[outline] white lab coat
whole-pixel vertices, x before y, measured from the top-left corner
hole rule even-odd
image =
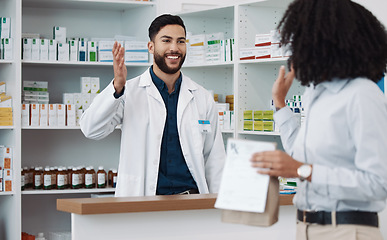
[[[118,173],[116,196],[144,196],[155,195],[157,184],[161,145],[166,116],[166,109],[162,97],[153,82],[148,68],[142,75],[126,81],[125,94],[116,100],[113,95],[115,91],[112,82],[94,99],[91,105],[83,114],[80,121],[81,129],[86,137],[94,139],[102,139],[111,133],[117,125],[122,124],[121,149]],[[183,75],[177,107],[177,125],[182,151],[188,167],[198,187],[200,193],[213,193],[218,191],[223,167],[226,155],[221,133],[218,126],[218,111],[212,96],[209,92],[189,78]],[[203,133],[203,124],[199,124],[198,120],[209,120],[211,133]]]

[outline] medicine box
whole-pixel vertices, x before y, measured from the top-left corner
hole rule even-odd
[[[91,102],[91,94],[89,93],[83,93],[82,96],[82,101],[81,99],[82,105],[82,109],[85,110],[90,106]]]
[[[255,47],[270,46],[271,44],[271,38],[272,38],[271,34],[256,34],[255,39]]]
[[[22,126],[30,126],[30,104],[22,104],[21,112],[22,116],[21,121]]]
[[[258,111],[254,111],[254,116],[253,114],[254,117],[255,122],[257,120],[263,120],[263,111],[257,110]]]
[[[85,40],[80,40],[79,43],[78,52],[79,50],[78,60],[81,61],[87,61],[87,42],[83,41]]]
[[[64,93],[63,96],[63,104],[74,104],[74,97],[73,93]]]
[[[263,125],[263,121],[261,120],[259,121],[254,121],[254,131],[263,131],[264,129]]]
[[[87,50],[87,58],[89,62],[94,62],[98,61],[97,56],[97,42],[92,41],[88,41]]]
[[[13,162],[12,151],[12,147],[0,146],[0,157],[1,165],[3,168],[4,169],[12,169]]]
[[[78,61],[78,40],[71,40],[69,41],[70,55],[70,61]]]
[[[31,54],[31,60],[36,60],[34,61],[40,60],[40,39],[32,39]]]
[[[273,132],[274,130],[274,121],[263,121],[263,130],[266,131]]]
[[[253,121],[251,120],[244,120],[243,130],[246,131],[253,131]]]
[[[130,41],[126,41],[125,44],[125,62],[148,62],[149,55],[148,52],[147,42],[140,42]]]
[[[49,104],[48,109],[49,123],[48,121],[49,126],[52,126],[53,127],[57,126],[57,117],[58,119],[57,112],[57,104]]]
[[[10,169],[4,169],[3,172],[3,191],[8,192],[12,191],[12,178],[13,174],[11,173],[14,172]]]
[[[244,118],[242,119],[247,120],[253,120],[253,111],[251,110],[245,110],[243,113]]]
[[[90,92],[93,93],[99,93],[100,91],[100,81],[99,77],[90,77]]]
[[[34,91],[43,92],[47,92],[48,88],[48,82],[42,81],[23,81],[23,90],[26,91]]]
[[[256,54],[255,58],[258,59],[270,58],[271,56],[271,46],[266,46],[262,47],[256,47],[256,51],[255,54]]]
[[[66,110],[67,118],[66,116],[67,122],[67,124],[65,125],[73,127],[76,126],[76,108],[74,104],[69,104],[67,105],[66,106]]]
[[[58,53],[57,59],[59,60],[57,61],[69,61],[70,59],[69,48],[69,44],[67,43],[60,43],[59,41],[57,49]]]
[[[0,95],[0,108],[11,108],[12,106],[12,97],[10,96],[4,95]]]
[[[44,61],[48,61],[49,53],[49,39],[40,39],[40,60]]]
[[[2,49],[2,58],[6,60],[10,60],[13,59],[13,42],[11,38],[3,38],[1,39]]]
[[[89,77],[81,77],[81,93],[91,93],[91,78]]]
[[[239,51],[240,55],[239,53],[240,60],[251,60],[255,59],[256,55],[256,54],[257,49],[255,48],[241,48],[240,53]]]
[[[40,110],[39,104],[30,104],[31,107],[30,112],[31,119],[30,121],[30,125],[35,127],[39,126],[39,108]]]
[[[57,59],[57,41],[52,39],[49,40],[48,53],[49,55],[48,60],[51,61],[56,61]]]
[[[1,17],[0,20],[0,37],[3,38],[11,38],[11,19],[8,17]]]
[[[64,27],[54,26],[53,29],[53,39],[57,41],[57,43],[62,43],[62,44],[66,43],[66,27]]]
[[[33,39],[28,38],[24,38],[23,41],[23,60],[32,60],[32,43]]]
[[[57,126],[61,127],[66,126],[66,109],[64,104],[57,104]]]
[[[112,50],[114,45],[114,41],[99,41],[98,44],[98,56],[99,62],[113,62],[113,57]]]
[[[80,93],[73,93],[74,103],[77,109],[81,109],[82,107],[82,94]]]
[[[48,125],[48,104],[40,104],[39,107],[40,107],[40,111],[39,126],[43,127],[47,127]]]

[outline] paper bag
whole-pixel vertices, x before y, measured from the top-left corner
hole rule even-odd
[[[270,178],[266,203],[265,210],[263,213],[248,212],[231,210],[222,210],[222,222],[230,223],[245,224],[245,225],[262,226],[266,227],[272,225],[278,221],[279,209],[279,182],[277,177],[270,177]]]

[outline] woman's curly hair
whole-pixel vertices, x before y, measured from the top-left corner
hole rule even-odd
[[[296,0],[290,4],[278,26],[281,34],[281,44],[290,44],[292,55],[289,59],[288,64],[294,68],[296,76],[303,86],[309,86],[312,82],[314,85],[326,81],[330,81],[334,78],[348,78],[365,77],[375,82],[379,81],[383,77],[386,70],[387,60],[387,35],[385,27],[381,24],[373,14],[362,6],[349,0]]]

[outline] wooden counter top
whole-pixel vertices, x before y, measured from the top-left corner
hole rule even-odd
[[[163,211],[186,210],[213,209],[216,200],[217,194],[192,194],[190,195],[176,195],[133,197],[120,197],[98,198],[89,198],[57,199],[57,210],[72,213],[84,215],[87,214],[96,214],[119,213],[140,212]],[[294,195],[280,195],[280,205],[292,205],[292,200]]]

